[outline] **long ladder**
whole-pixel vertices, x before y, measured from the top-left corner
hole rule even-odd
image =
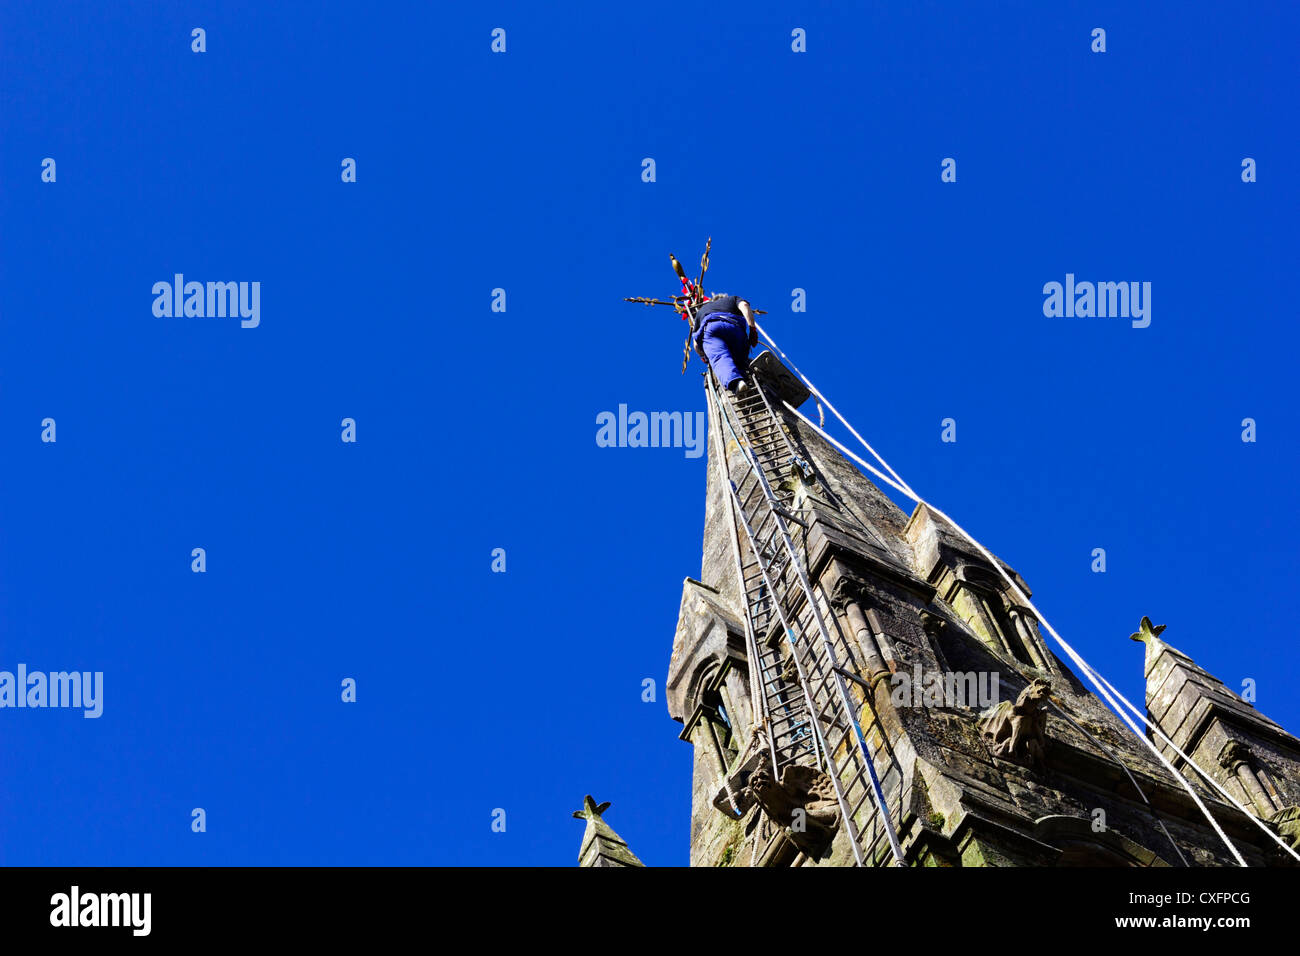
[[[705,381],[720,443],[724,427],[741,449],[746,468],[739,482],[735,481],[724,445],[718,452],[730,495],[733,516],[748,545],[748,562],[742,557],[738,540],[734,552],[747,614],[746,631],[758,718],[766,730],[776,780],[786,765],[810,762],[823,768],[831,780],[857,866],[872,864],[881,834],[888,839],[896,865],[906,865],[875,764],[888,743],[876,717],[867,682],[858,672],[855,656],[837,629],[826,626],[830,610],[823,593],[809,581],[803,556],[808,525],[795,510],[795,484],[785,479],[793,469],[810,479],[813,469],[797,454],[760,380],[741,398],[724,397],[714,375],[706,372]],[[871,720],[865,729],[859,715],[863,709],[871,710]],[[778,640],[782,633],[788,639],[788,658]],[[879,740],[873,747],[867,735],[877,729]],[[861,702],[849,687],[856,685]]]
[[[732,518],[733,533],[729,535],[737,574],[746,608],[744,619],[751,686],[751,700],[755,702],[755,719],[767,740],[774,779],[779,781],[784,766],[811,759],[816,766],[822,763],[818,736],[810,718],[813,708],[805,687],[790,671],[790,662],[783,652],[773,587],[765,573],[765,565],[751,558],[759,549],[752,536],[747,537],[749,561],[742,555],[741,536],[744,520],[735,501],[726,455],[720,404],[709,394],[710,427],[717,462],[721,462],[728,487],[728,503]]]

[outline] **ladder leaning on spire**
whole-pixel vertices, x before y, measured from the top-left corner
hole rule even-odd
[[[795,511],[795,494],[787,477],[793,471],[805,480],[813,477],[811,468],[799,455],[772,406],[763,377],[751,372],[755,386],[738,398],[726,395],[711,372],[704,373],[720,464],[730,496],[737,541],[734,553],[744,601],[756,716],[766,735],[775,779],[779,780],[785,767],[798,763],[816,764],[830,777],[857,865],[872,865],[881,836],[887,839],[896,865],[906,865],[875,765],[884,747],[883,735],[873,747],[870,735],[878,726],[868,684],[858,672],[854,651],[826,624],[830,604],[808,577],[804,547],[808,523]],[[733,476],[723,432],[738,444],[744,464],[739,481]],[[865,710],[873,715],[865,728],[859,714]]]
[[[841,510],[823,479],[800,458],[766,390],[771,383],[778,394],[789,389],[758,376],[753,394],[725,400],[716,378],[707,370],[704,375],[718,464],[729,492],[736,569],[745,604],[745,626],[755,720],[766,739],[774,772],[811,761],[829,776],[857,864],[877,863],[878,831],[887,836],[896,864],[906,865],[876,765],[886,765],[886,782],[896,773],[902,799],[902,773],[875,709],[871,689],[858,669],[854,652],[832,614],[820,581],[810,581],[804,553],[809,526],[817,520],[811,507],[799,508],[799,484],[808,490],[815,481],[835,512]],[[791,363],[798,377],[880,464],[888,476],[835,440],[782,397],[780,404],[818,436],[867,471],[947,524],[999,573],[1014,596],[1044,627],[1110,706],[1185,790],[1242,867],[1246,862],[1186,777],[1139,727],[1126,708],[1232,806],[1296,860],[1300,855],[1181,749],[1061,637],[993,554],[939,509],[918,496]],[[684,293],[669,300],[630,297],[627,301],[672,306],[690,326],[681,370],[688,364],[697,311],[706,297],[702,286],[710,252],[707,244],[699,278],[692,283],[674,256],[672,262]],[[723,428],[739,448],[742,478],[734,481]],[[789,371],[772,357],[773,373],[780,380]],[[788,659],[777,650],[783,632],[787,639]],[[759,330],[776,352],[790,362],[768,334]],[[869,537],[876,537],[866,523],[858,520]],[[859,714],[872,713],[864,728]]]
[[[804,480],[815,479],[810,465],[799,456],[772,405],[762,377],[751,370],[756,387],[739,398],[724,397],[715,376],[707,369],[704,376],[718,458],[730,493],[735,564],[746,607],[746,637],[755,717],[766,740],[776,781],[787,767],[801,764],[819,767],[831,780],[856,864],[873,865],[881,836],[887,839],[895,864],[906,865],[875,763],[891,760],[867,682],[858,671],[855,653],[837,630],[828,628],[829,604],[821,588],[809,581],[804,551],[808,523],[796,514],[795,494],[782,471],[793,467]],[[696,312],[706,299],[703,283],[709,264],[711,237],[702,256],[700,276],[692,282],[675,256],[669,256],[683,293],[668,300],[631,296],[625,301],[672,306],[689,325],[681,371],[689,363],[691,338],[697,327]],[[726,450],[724,431],[736,441],[744,461],[744,475],[736,482]],[[865,728],[859,715],[865,710],[872,714]],[[736,800],[728,783],[728,794],[734,808]]]

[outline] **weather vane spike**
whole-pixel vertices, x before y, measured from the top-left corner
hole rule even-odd
[[[703,278],[708,269],[709,257],[709,253],[711,245],[711,235],[706,242],[706,247],[700,262],[700,275],[696,284],[703,290]]]

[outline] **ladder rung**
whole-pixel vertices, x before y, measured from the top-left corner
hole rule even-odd
[[[808,717],[806,711],[790,711],[782,715],[778,716],[769,715],[769,721],[774,728],[772,732],[778,739],[784,736],[801,733],[802,729],[808,727]]]

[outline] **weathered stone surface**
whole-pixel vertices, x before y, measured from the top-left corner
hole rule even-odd
[[[676,636],[670,661],[666,692],[670,717],[680,722],[684,722],[698,702],[696,695],[700,678],[711,667],[716,667],[730,657],[743,664],[745,657],[744,626],[738,612],[727,604],[719,591],[688,577],[684,583]]]
[[[608,810],[611,804],[607,802],[597,805],[590,794],[584,798],[583,810],[573,812],[574,818],[585,819],[587,823],[579,854],[579,867],[644,867],[643,863],[632,853],[625,842],[603,819],[602,814]]]
[[[782,427],[810,471],[793,468],[779,478],[808,527],[801,554],[828,626],[863,674],[850,690],[871,747],[879,747],[876,766],[908,864],[926,866],[1231,865],[1235,862],[1182,785],[1053,651],[1020,598],[990,562],[924,506],[906,515],[838,452],[788,413]],[[790,808],[742,796],[754,774],[753,715],[742,595],[723,455],[736,476],[743,473],[743,454],[732,435],[710,437],[701,577],[685,581],[669,672],[667,706],[693,748],[691,865],[836,866],[855,862],[845,826],[837,826],[828,848],[820,850],[791,840],[781,819]],[[1294,841],[1300,827],[1300,742],[1166,643],[1149,621],[1145,624],[1147,699],[1152,719],[1257,819]],[[1251,865],[1291,862],[1258,826],[1193,777],[1192,786]],[[917,676],[984,677],[1004,715],[983,735],[990,706],[941,695],[935,700],[905,697],[898,687]],[[874,837],[870,862],[886,866],[892,859],[877,817],[863,829]],[[1030,588],[1012,568],[999,564],[1026,597]],[[1013,720],[1018,700],[1026,708],[1018,735]],[[726,700],[729,727],[719,723],[718,700]],[[731,739],[730,749],[718,744],[718,728]],[[777,786],[760,775],[755,790]],[[751,560],[742,534],[741,560]]]
[[[805,852],[815,853],[832,837],[839,823],[838,803],[830,777],[813,767],[800,765],[786,766],[779,781],[774,779],[769,759],[760,759],[748,782],[748,788],[754,800],[774,823],[789,830],[790,839]]]
[[[981,728],[991,752],[996,756],[1027,763],[1041,770],[1046,768],[1046,728],[1051,682],[1038,677],[1013,702],[1001,701],[985,719]]]
[[[797,408],[811,396],[810,390],[793,373],[785,368],[771,351],[765,350],[756,355],[751,366],[757,374],[764,377],[775,385],[780,398]]]

